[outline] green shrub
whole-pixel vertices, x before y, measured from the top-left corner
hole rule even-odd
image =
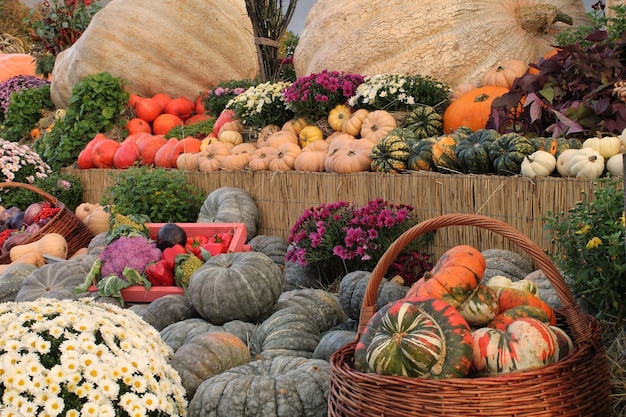
[[[115,182],[104,190],[101,205],[114,205],[119,213],[127,215],[138,214],[147,216],[151,222],[159,223],[164,222],[196,222],[202,204],[205,198],[204,193],[194,186],[187,183],[186,178],[182,171],[143,166],[139,167],[132,167],[115,174]]]

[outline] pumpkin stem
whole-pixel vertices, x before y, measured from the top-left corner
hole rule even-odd
[[[432,278],[434,275],[432,271],[426,271],[423,275],[424,280],[426,281]]]
[[[518,22],[523,29],[529,33],[535,35],[544,34],[548,33],[554,23],[558,22],[562,22],[569,25],[573,25],[573,21],[572,17],[560,11],[556,6],[549,4],[541,4],[539,5],[534,5],[524,6],[516,9],[516,17]]]

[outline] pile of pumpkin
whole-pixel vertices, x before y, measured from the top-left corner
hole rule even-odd
[[[193,101],[184,97],[173,98],[161,93],[148,98],[132,95],[129,104],[137,115],[125,125],[130,134],[121,142],[100,133],[89,141],[79,156],[77,164],[80,169],[97,168],[124,169],[134,165],[149,165],[193,171],[207,172],[248,169],[255,170],[350,173],[368,171],[391,173],[424,170],[445,173],[520,175],[532,178],[555,175],[594,179],[608,172],[615,176],[622,175],[622,157],[626,144],[626,133],[584,139],[566,138],[527,137],[517,133],[500,134],[495,130],[485,128],[489,111],[483,111],[483,118],[471,119],[462,105],[467,97],[488,96],[488,103],[508,90],[495,84],[471,89],[457,97],[452,92],[451,103],[443,113],[428,105],[417,105],[407,112],[390,112],[383,110],[354,109],[342,103],[330,111],[326,120],[311,124],[304,118],[290,120],[282,126],[268,125],[255,132],[247,131],[231,110],[224,110],[214,121],[205,113],[200,96]],[[193,135],[183,133],[203,124],[205,129]],[[485,77],[484,82],[504,83]],[[181,134],[171,134],[176,127]]]
[[[536,287],[531,281],[523,280],[514,282],[502,276],[495,276],[483,283],[486,262],[481,252],[467,245],[460,245],[450,249],[440,258],[432,270],[410,288],[405,297],[389,303],[377,311],[370,319],[356,346],[354,366],[357,370],[395,376],[441,378],[494,375],[537,368],[559,361],[573,351],[573,343],[565,331],[556,326],[556,316],[552,308],[536,295]]]

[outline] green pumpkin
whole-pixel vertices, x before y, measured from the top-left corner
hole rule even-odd
[[[412,297],[399,300],[388,304],[374,314],[369,321],[355,348],[354,359],[354,368],[361,372],[372,372],[384,375],[431,378],[436,379],[468,376],[471,367],[473,347],[473,341],[469,326],[457,310],[449,304],[441,300],[428,297]]]
[[[410,150],[409,143],[415,136],[412,130],[405,128],[395,128],[382,138],[372,149],[370,159],[372,160],[371,165],[373,171],[388,173],[397,173],[407,169],[407,162],[410,155]]]
[[[578,149],[582,148],[582,140],[575,138],[567,138],[561,137],[555,138],[535,137],[530,139],[534,145],[536,150],[543,150],[550,153],[557,158],[564,150],[569,149]]]
[[[521,165],[525,157],[535,152],[536,148],[529,138],[515,133],[508,133],[501,136],[494,144],[489,153],[491,159],[492,159],[495,172],[501,175],[518,175],[521,171]]]
[[[425,105],[417,105],[405,118],[403,127],[410,129],[414,132],[416,137],[420,139],[433,136],[441,135],[443,132],[443,118],[441,114],[436,111],[433,107]]]
[[[470,134],[464,139],[459,142],[455,150],[456,158],[459,165],[464,173],[479,174],[484,174],[493,172],[493,165],[489,156],[489,152],[495,141],[499,139],[500,135],[496,130],[490,129],[482,129]]]
[[[434,171],[435,167],[432,156],[432,148],[436,141],[436,137],[430,137],[419,140],[410,141],[410,154],[407,163],[408,169],[416,171],[421,170],[430,171]]]
[[[470,128],[462,127],[449,134],[440,136],[439,136],[432,148],[433,162],[437,170],[442,173],[456,173],[461,172],[461,167],[458,162],[455,153],[457,145],[469,135],[472,131]]]

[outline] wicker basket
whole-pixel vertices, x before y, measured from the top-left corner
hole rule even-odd
[[[356,340],[336,351],[331,357],[330,389],[328,402],[329,416],[383,416],[387,417],[426,416],[465,417],[477,416],[490,417],[506,416],[551,417],[557,416],[580,417],[610,417],[611,389],[608,362],[601,338],[601,327],[598,321],[582,312],[556,268],[544,252],[529,239],[507,224],[484,216],[469,214],[450,214],[424,221],[408,230],[389,247],[373,271],[368,284],[361,309],[358,334],[359,338],[375,310],[377,291],[385,272],[398,253],[411,241],[425,233],[449,226],[469,226],[483,228],[503,236],[523,249],[545,273],[558,294],[564,307],[557,311],[558,324],[570,334],[575,345],[574,352],[557,363],[532,370],[510,373],[492,377],[437,379],[399,377],[357,372],[353,366]]]
[[[40,189],[32,185],[18,182],[1,182],[0,189],[10,187],[23,188],[34,192],[38,194],[53,207],[57,207],[61,210],[45,225],[37,232],[24,241],[23,244],[31,243],[40,239],[44,234],[53,233],[57,233],[65,237],[68,245],[68,257],[72,256],[77,250],[87,246],[93,237],[93,235],[82,221],[75,216],[66,206],[55,197]],[[0,255],[0,264],[7,264],[11,262],[9,254]]]

